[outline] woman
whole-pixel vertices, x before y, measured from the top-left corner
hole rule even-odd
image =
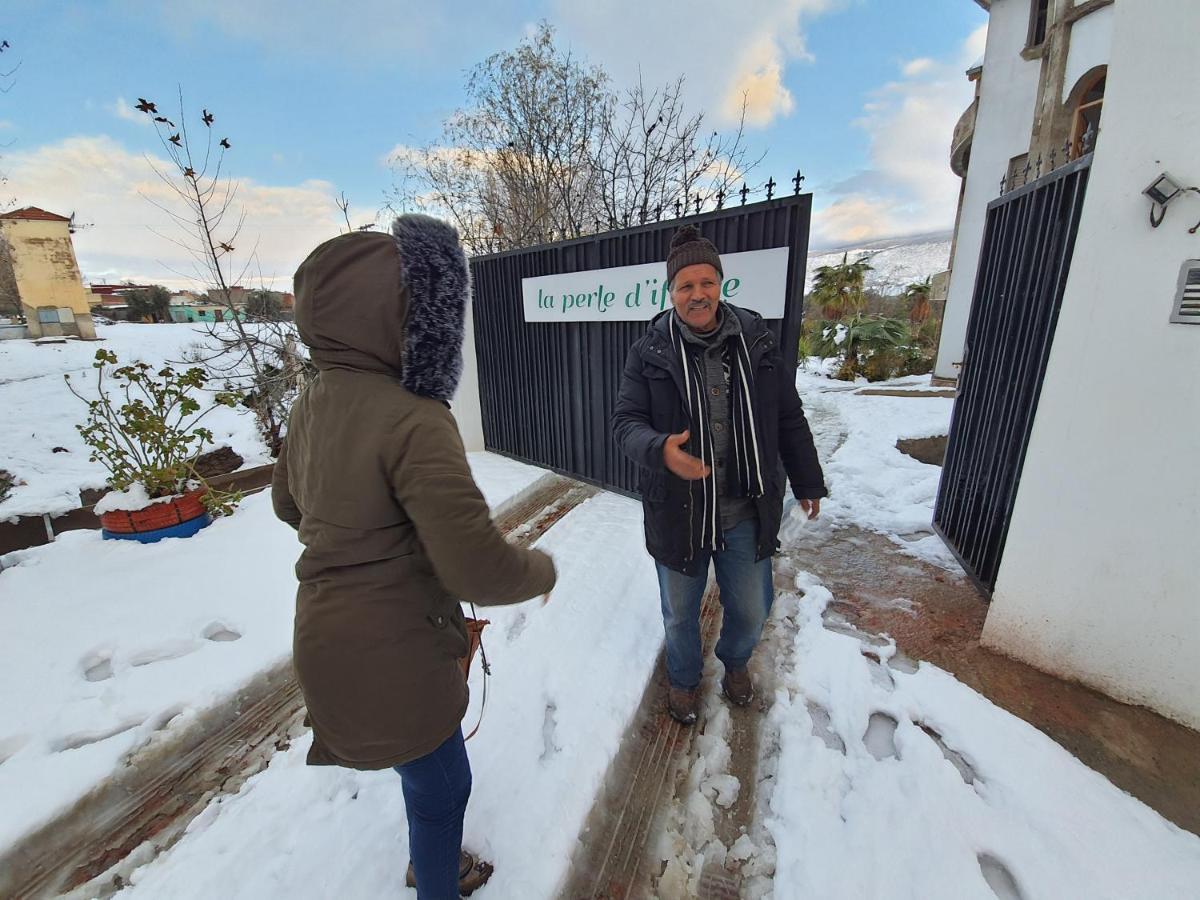
[[[555,582],[554,565],[542,552],[514,549],[500,534],[472,477],[449,403],[461,374],[463,329],[469,290],[468,268],[455,229],[433,218],[409,214],[394,221],[393,232],[344,234],[317,247],[295,273],[296,323],[319,374],[293,407],[286,441],[275,466],[272,493],[276,514],[297,529],[304,548],[296,567],[298,585],[293,658],[314,735],[308,763],[367,769],[395,768],[402,778],[410,840],[410,881],[422,899],[443,900],[473,891],[491,875],[491,866],[461,851],[463,818],[472,783],[460,725],[469,695],[459,660],[469,652],[461,601],[508,605],[550,592]]]

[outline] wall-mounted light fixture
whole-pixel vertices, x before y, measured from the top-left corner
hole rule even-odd
[[[1182,194],[1186,192],[1200,193],[1200,188],[1193,186],[1184,187],[1164,171],[1147,187],[1141,192],[1151,200],[1150,221],[1152,227],[1157,228],[1162,222],[1165,217],[1167,206]],[[1189,234],[1195,234],[1200,227],[1200,222],[1189,230]]]

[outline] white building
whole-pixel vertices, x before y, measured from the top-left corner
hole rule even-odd
[[[1196,70],[1200,2],[1192,0],[977,0],[991,15],[972,133],[965,120],[956,131],[956,164],[966,175],[937,374],[954,377],[962,360],[989,203],[1000,195],[1002,177],[1009,191],[1048,169],[1094,145],[1074,246],[1038,394],[1033,395],[1032,424],[1020,459],[983,639],[986,645],[1129,702],[1145,705],[1196,729],[1200,723],[1200,469],[1200,313],[1187,315],[1182,284],[1193,269],[1193,295],[1200,290],[1200,229],[1200,192],[1180,191],[1164,209],[1142,192],[1164,171],[1183,188],[1200,185],[1200,78]],[[969,347],[964,389],[980,383]],[[1002,400],[1012,384],[993,378],[990,389]],[[1004,300],[1014,303],[1022,286],[1013,284]]]
[[[976,98],[955,129],[951,166],[964,178],[947,301],[935,373],[940,378],[956,379],[961,364],[987,204],[1000,195],[1002,179],[1006,188],[1034,179],[1042,172],[1081,154],[1098,136],[1087,137],[1089,124],[1096,130],[1102,114],[1114,16],[1114,0],[975,0],[990,13],[984,64],[967,72],[976,85]]]

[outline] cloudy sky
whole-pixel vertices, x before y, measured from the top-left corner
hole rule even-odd
[[[335,195],[345,191],[354,223],[373,221],[393,180],[385,160],[396,145],[420,146],[437,137],[443,119],[462,103],[466,71],[491,53],[515,46],[539,19],[549,21],[574,52],[605,68],[619,87],[641,76],[648,85],[686,75],[691,109],[704,110],[715,127],[728,127],[746,95],[751,154],[767,154],[759,173],[786,184],[799,167],[815,197],[813,248],[951,228],[959,184],[948,167],[950,131],[972,94],[963,72],[983,53],[986,16],[972,0],[694,0],[686,4],[638,0],[533,0],[485,5],[431,0],[363,0],[340,4],[282,0],[85,0],[5,0],[0,35],[11,46],[0,55],[0,73],[19,67],[0,87],[0,171],[9,177],[0,200],[78,216],[77,253],[86,279],[184,282],[192,271],[175,223],[151,201],[162,194],[151,164],[164,157],[153,127],[132,106],[146,96],[172,117],[180,90],[189,109],[208,108],[216,117],[213,129],[233,143],[226,162],[247,217],[239,243],[253,277],[283,287],[306,252],[339,229]]]

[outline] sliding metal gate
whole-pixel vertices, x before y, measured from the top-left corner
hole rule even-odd
[[[812,195],[802,194],[538,247],[476,257],[471,262],[474,291],[473,310],[485,446],[491,450],[622,492],[634,493],[637,482],[636,467],[618,451],[611,437],[611,419],[628,348],[647,330],[646,322],[525,323],[520,285],[523,278],[659,262],[665,263],[671,237],[682,224],[694,224],[723,254],[780,247],[790,247],[784,319],[771,323],[789,367],[794,368],[801,323]]]
[[[956,402],[933,524],[977,585],[988,595],[994,589],[1070,265],[1091,162],[1090,154],[997,199],[989,205]]]

